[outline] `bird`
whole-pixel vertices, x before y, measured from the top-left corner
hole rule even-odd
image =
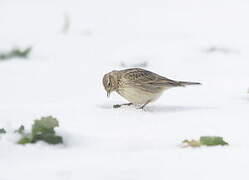
[[[107,94],[108,98],[112,92],[116,92],[130,103],[123,104],[119,105],[115,105],[112,107],[120,107],[124,105],[133,105],[143,110],[145,106],[157,100],[161,96],[164,91],[173,87],[184,87],[190,85],[202,85],[198,82],[192,82],[178,81],[172,80],[145,69],[139,68],[130,68],[128,69],[118,70],[114,70],[108,73],[103,76],[103,85]]]

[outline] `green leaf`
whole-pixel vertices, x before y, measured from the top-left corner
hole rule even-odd
[[[210,146],[225,145],[229,145],[228,143],[224,141],[222,137],[216,136],[203,136],[201,137],[200,138],[200,143],[203,145]]]
[[[52,117],[53,116],[50,116],[46,117],[42,117],[41,119],[37,120],[35,120],[34,124],[32,126],[32,134],[33,136],[38,135],[44,133],[50,133],[54,134],[55,133],[54,128],[59,126],[58,120],[57,119]]]
[[[32,143],[34,143],[41,140],[46,142],[50,144],[56,144],[63,143],[62,137],[55,135],[55,131],[54,128],[59,126],[59,123],[57,119],[51,116],[47,116],[49,117],[42,117],[41,119],[37,120],[36,119],[34,123],[32,126],[32,134],[31,132],[32,138]]]
[[[29,55],[32,49],[33,48],[29,47],[27,48],[22,50],[18,48],[15,48],[11,50],[8,52],[4,52],[0,53],[0,60],[5,60],[10,59],[16,57],[23,58],[27,58]]]
[[[7,131],[3,128],[0,129],[0,134],[5,134],[6,132]]]
[[[44,141],[50,144],[59,144],[63,143],[63,140],[61,136],[58,136],[54,134],[51,134],[47,133],[49,134],[44,134],[38,135],[33,138],[32,143],[34,143],[38,141]]]
[[[24,136],[16,143],[24,145],[25,144],[32,143],[32,138],[28,136]]]

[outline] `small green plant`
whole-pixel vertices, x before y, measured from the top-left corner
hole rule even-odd
[[[224,145],[228,145],[228,143],[224,141],[222,137],[214,136],[203,136],[201,137],[200,138],[200,143],[203,145],[209,146]]]
[[[216,136],[203,136],[198,140],[185,140],[181,143],[183,143],[183,147],[192,147],[209,146],[216,146],[220,145],[224,146],[225,145],[229,145],[228,143],[224,141],[222,137]]]
[[[6,132],[7,131],[3,128],[0,128],[0,134],[5,134]]]
[[[51,116],[47,116],[49,117],[43,117],[40,119],[35,120],[32,126],[31,132],[30,133],[26,133],[25,131],[25,127],[23,125],[19,127],[19,129],[15,131],[21,135],[21,139],[16,143],[21,144],[35,143],[39,141],[44,141],[48,143],[49,144],[58,144],[63,143],[63,140],[61,136],[56,135],[54,128],[59,126],[58,120],[55,118]]]
[[[28,48],[21,50],[23,49],[18,48],[14,48],[11,50],[7,52],[0,52],[0,60],[5,60],[17,57],[22,58],[27,58],[29,55],[32,49],[33,48],[29,47]]]

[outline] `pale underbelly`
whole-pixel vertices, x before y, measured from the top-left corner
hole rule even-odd
[[[156,100],[160,97],[163,92],[163,90],[158,93],[152,93],[143,91],[137,88],[127,88],[119,90],[117,92],[128,101],[136,105],[142,105],[146,103],[152,102]]]

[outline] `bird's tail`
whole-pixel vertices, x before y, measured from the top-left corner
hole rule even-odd
[[[201,83],[197,82],[188,82],[180,81],[178,82],[180,86],[184,86],[193,85],[201,85]]]

